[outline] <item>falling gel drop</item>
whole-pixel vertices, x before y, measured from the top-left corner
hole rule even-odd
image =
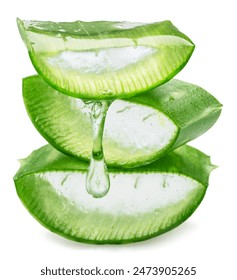
[[[105,196],[108,192],[110,187],[110,182],[106,164],[104,158],[102,142],[103,138],[103,133],[105,120],[107,111],[109,106],[109,102],[105,101],[98,101],[94,102],[90,102],[87,104],[90,108],[90,116],[92,125],[93,135],[93,146],[92,151],[89,168],[87,172],[86,179],[86,186],[87,192],[96,198],[100,198]]]

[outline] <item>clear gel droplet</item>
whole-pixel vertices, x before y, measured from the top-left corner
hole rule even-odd
[[[94,102],[88,102],[86,106],[90,106],[90,116],[92,125],[93,135],[93,147],[89,166],[86,177],[86,186],[87,192],[96,198],[100,198],[105,196],[108,192],[110,187],[110,182],[106,164],[104,158],[102,141],[103,139],[103,133],[105,120],[107,111],[110,103],[106,101],[96,101]]]

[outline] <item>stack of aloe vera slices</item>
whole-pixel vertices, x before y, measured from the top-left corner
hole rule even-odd
[[[51,145],[47,145],[33,152],[29,157],[22,161],[22,165],[14,178],[18,195],[31,214],[50,230],[73,240],[92,243],[120,243],[140,241],[163,233],[175,227],[187,219],[197,208],[204,196],[207,188],[209,175],[213,167],[208,156],[197,150],[184,144],[207,131],[217,120],[221,111],[221,104],[210,94],[200,87],[178,80],[171,80],[187,63],[194,49],[194,45],[191,40],[168,21],[147,24],[143,23],[117,22],[82,22],[62,23],[18,20],[18,26],[23,40],[28,50],[32,62],[39,75],[31,76],[23,79],[23,97],[28,114],[36,128]],[[98,128],[103,133],[103,148],[101,154],[105,159],[111,188],[99,198],[95,198],[88,194],[85,187],[91,153],[96,145],[95,141],[92,117],[88,108],[92,109],[92,114],[97,112],[93,106],[100,106],[107,104],[107,116],[103,115],[102,126]]]

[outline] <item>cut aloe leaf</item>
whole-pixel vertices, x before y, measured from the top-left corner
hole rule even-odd
[[[119,243],[134,242],[150,238],[163,233],[177,226],[187,219],[195,210],[203,199],[208,183],[209,174],[213,167],[208,156],[189,146],[182,146],[154,163],[143,167],[132,169],[110,169],[111,189],[106,196],[98,200],[87,194],[84,185],[86,173],[88,167],[86,163],[62,154],[48,145],[33,152],[23,163],[14,179],[18,195],[27,209],[39,222],[52,231],[65,237],[78,241],[92,243]]]
[[[115,22],[86,22],[78,21],[69,23],[61,22],[22,21],[18,19],[17,21],[20,33],[25,43],[34,66],[38,72],[51,86],[65,94],[87,99],[99,99],[129,97],[155,87],[169,80],[183,68],[189,59],[194,49],[194,45],[188,37],[182,33],[168,21],[147,24],[143,23]]]
[[[173,80],[161,86],[144,94],[125,100],[115,100],[110,106],[106,118],[103,142],[103,146],[105,158],[107,165],[114,166],[132,167],[146,164],[164,155],[164,153],[177,147],[197,137],[206,131],[215,123],[219,116],[221,111],[221,104],[211,95],[200,87],[176,80]],[[61,94],[53,89],[38,76],[31,76],[23,80],[23,91],[24,101],[29,115],[36,128],[45,138],[50,143],[56,148],[63,152],[77,157],[84,160],[89,160],[92,148],[92,128],[89,115],[87,108],[81,100]]]

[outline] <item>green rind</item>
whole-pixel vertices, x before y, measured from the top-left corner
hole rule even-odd
[[[24,21],[18,20],[18,25],[21,36],[27,47],[33,64],[39,74],[54,88],[65,94],[84,99],[109,99],[129,97],[148,90],[162,84],[170,79],[178,73],[187,63],[194,49],[194,45],[188,37],[182,33],[169,21],[147,24],[133,28],[121,29],[112,27],[119,22],[90,22],[60,23],[29,21]],[[103,74],[89,75],[71,71],[61,73],[62,69],[56,69],[46,64],[42,57],[46,54],[50,56],[66,50],[74,51],[78,51],[78,43],[74,43],[75,40],[87,40],[89,50],[94,49],[109,48],[108,44],[112,44],[110,47],[144,46],[156,48],[158,53],[133,65],[117,71],[108,71]],[[69,37],[73,39],[73,43],[68,43],[67,46],[55,42],[60,38],[66,42],[70,41]],[[34,42],[29,41],[30,33],[39,36]],[[39,53],[35,50],[39,44],[42,49]],[[50,42],[44,44],[44,40],[50,40]],[[77,32],[72,30],[78,29],[82,30]],[[101,45],[99,48],[97,44]],[[53,52],[51,49],[53,45]]]
[[[119,168],[108,168],[109,172],[118,173],[138,173],[163,172],[178,173],[192,178],[207,187],[210,173],[214,167],[211,163],[210,157],[198,150],[188,145],[184,145],[169,153],[164,157],[148,165],[143,166],[131,169]],[[26,175],[42,172],[55,171],[87,171],[88,167],[88,163],[66,155],[56,150],[50,145],[46,145],[34,151],[25,159],[21,160],[21,166],[20,168],[14,177],[14,181]]]
[[[18,195],[28,210],[39,222],[52,231],[65,237],[76,241],[89,243],[102,244],[114,244],[134,242],[145,240],[161,234],[177,226],[183,222],[193,213],[200,203],[205,195],[209,174],[213,167],[210,163],[210,158],[197,150],[188,146],[184,146],[171,153],[164,158],[144,168],[133,169],[128,171],[111,169],[110,172],[117,173],[138,173],[161,172],[182,174],[191,178],[197,178],[200,183],[198,188],[193,191],[181,202],[172,205],[163,209],[159,209],[159,214],[151,213],[145,213],[134,216],[127,215],[123,215],[116,217],[112,215],[97,212],[85,213],[81,212],[77,205],[71,203],[64,197],[55,192],[49,183],[42,178],[36,175],[51,171],[68,171],[77,172],[86,171],[86,164],[59,153],[48,145],[32,153],[24,162],[22,166],[14,178]]]
[[[127,37],[136,39],[140,38],[140,34],[136,33],[139,28],[139,32],[143,35],[149,34],[150,36],[155,35],[168,35],[178,36],[190,42],[191,41],[185,34],[181,32],[173,25],[171,21],[167,20],[161,22],[149,23],[140,23],[136,26],[137,23],[127,22],[119,22],[103,21],[85,22],[81,21],[67,22],[38,21],[35,20],[31,21],[20,20],[21,19],[17,18],[17,24],[20,32],[24,32],[20,35],[24,35],[26,31],[31,31],[35,33],[52,35],[63,34],[66,36],[73,36],[73,38],[81,38],[89,36],[94,39],[108,38],[108,36],[115,38],[127,38]],[[116,25],[120,25],[125,24],[125,28],[116,27]],[[130,25],[134,25],[134,27],[130,26],[126,27],[126,24]],[[25,43],[26,38],[23,38]]]
[[[200,87],[176,80],[172,80],[166,84],[146,93],[126,100],[133,104],[140,104],[151,107],[163,113],[175,123],[177,127],[177,132],[166,146],[159,150],[148,154],[145,150],[143,155],[126,150],[126,157],[122,158],[118,152],[118,148],[110,146],[104,141],[104,149],[106,162],[110,166],[120,166],[128,168],[149,163],[159,158],[169,151],[197,137],[205,132],[215,123],[219,116],[221,111],[221,104],[211,95]],[[38,76],[31,76],[23,80],[23,95],[26,108],[31,119],[36,128],[49,143],[61,151],[87,161],[89,160],[92,147],[92,134],[91,125],[80,112],[76,107],[77,99],[72,98],[61,94],[55,91]]]
[[[205,90],[199,86],[178,80],[173,79],[167,83],[144,94],[139,95],[135,97],[131,97],[129,101],[153,107],[159,110],[170,117],[179,128],[179,134],[172,148],[173,149],[182,145],[196,138],[204,133],[209,129],[210,129],[220,116],[222,107],[221,103],[213,96]]]

